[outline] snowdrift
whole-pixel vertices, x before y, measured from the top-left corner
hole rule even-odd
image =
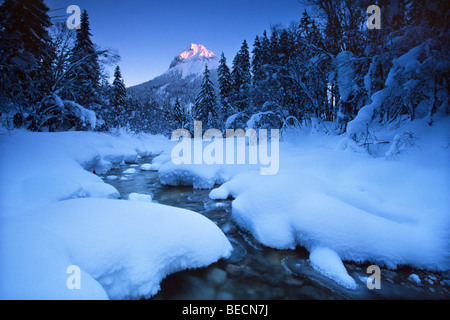
[[[450,269],[450,221],[448,196],[450,189],[448,134],[449,118],[437,122],[431,127],[424,121],[414,121],[405,127],[390,131],[384,128],[382,133],[394,136],[405,129],[415,133],[418,146],[393,160],[389,157],[374,157],[364,152],[356,152],[341,140],[349,137],[300,136],[293,143],[283,142],[280,147],[280,172],[277,176],[263,177],[254,172],[243,172],[234,176],[227,182],[210,192],[210,198],[217,199],[235,198],[232,204],[232,216],[240,227],[253,234],[258,241],[267,246],[280,249],[293,249],[297,246],[303,246],[311,252],[311,262],[315,269],[348,288],[354,288],[355,284],[342,269],[336,257],[346,261],[367,262],[394,269],[402,265],[408,265],[421,269],[444,271]]]
[[[166,275],[185,269],[205,266],[231,254],[232,247],[220,229],[212,222],[197,213],[150,202],[151,198],[133,194],[130,200],[115,200],[120,196],[115,188],[104,182],[92,172],[104,172],[125,162],[131,163],[136,162],[139,156],[161,153],[172,145],[164,137],[143,135],[139,136],[124,134],[116,136],[90,132],[34,133],[24,131],[4,132],[0,135],[0,147],[2,151],[0,162],[0,299],[132,299],[153,296],[159,289],[159,283]],[[67,271],[72,264],[80,267],[81,288],[70,290],[66,283],[71,275]]]
[[[231,246],[225,236],[216,225],[202,215],[190,211],[148,202],[88,198],[60,201],[34,210],[19,218],[1,218],[1,247],[0,274],[1,282],[0,299],[133,299],[150,297],[159,291],[161,281],[169,274],[186,269],[206,266],[231,253]],[[72,265],[78,266],[82,272],[80,279],[81,288],[69,290],[66,284],[69,275],[65,270]]]

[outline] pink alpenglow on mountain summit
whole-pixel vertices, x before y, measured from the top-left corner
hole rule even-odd
[[[199,57],[203,57],[210,58],[215,57],[215,54],[211,51],[207,50],[206,47],[200,44],[196,44],[192,43],[189,50],[183,51],[183,52],[179,54],[179,58],[182,59],[188,59],[195,56]]]
[[[171,63],[168,71],[167,72],[171,74],[177,73],[181,74],[181,78],[183,79],[189,76],[203,76],[206,64],[209,70],[213,70],[218,68],[219,64],[219,58],[211,51],[207,49],[204,45],[192,43],[188,49],[184,51],[177,55]]]

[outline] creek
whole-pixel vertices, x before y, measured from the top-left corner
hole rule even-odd
[[[209,198],[209,190],[200,190],[182,186],[174,187],[161,185],[157,172],[138,170],[143,163],[151,163],[152,157],[142,157],[137,164],[125,164],[101,176],[106,182],[114,186],[120,192],[122,199],[127,199],[130,193],[150,194],[154,202],[191,210],[203,215],[219,226],[233,246],[233,254],[227,259],[223,259],[207,267],[193,270],[186,270],[168,276],[161,282],[161,290],[150,299],[177,300],[282,300],[317,299],[321,300],[346,299],[449,299],[449,275],[414,269],[406,266],[396,270],[381,269],[381,289],[367,289],[366,280],[371,274],[366,273],[369,264],[358,264],[350,262],[344,262],[345,267],[358,284],[358,290],[346,289],[314,270],[309,263],[309,253],[306,249],[299,247],[295,250],[277,250],[259,244],[252,236],[238,227],[231,217],[232,199],[216,201]],[[421,280],[418,284],[409,277],[412,273],[418,275]],[[135,173],[126,174],[122,172],[135,167]]]

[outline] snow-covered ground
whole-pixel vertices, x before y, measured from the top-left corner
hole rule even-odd
[[[0,163],[1,247],[0,272],[1,298],[116,299],[148,297],[158,292],[160,282],[166,275],[184,269],[206,266],[230,254],[232,247],[220,229],[206,218],[193,212],[152,203],[150,194],[130,194],[129,200],[117,200],[120,193],[93,173],[104,173],[123,162],[135,163],[139,156],[159,154],[152,162],[125,173],[131,180],[136,169],[158,171],[161,183],[173,186],[186,185],[210,190],[210,198],[219,200],[232,197],[232,217],[239,227],[249,232],[262,244],[277,249],[291,249],[303,245],[310,253],[310,261],[313,268],[348,289],[355,289],[360,282],[348,275],[342,261],[366,262],[393,269],[405,264],[420,269],[443,271],[450,269],[450,217],[448,196],[450,189],[450,162],[449,118],[436,120],[432,127],[420,119],[398,128],[376,130],[378,139],[393,142],[373,147],[370,155],[346,136],[330,136],[306,129],[284,138],[280,145],[278,175],[261,176],[260,165],[205,165],[173,164],[170,154],[176,144],[158,136],[109,135],[85,132],[50,133],[4,132],[0,135],[1,158]],[[71,264],[81,268],[81,290],[68,290],[66,281],[70,275],[66,271]],[[118,176],[107,176],[112,180]]]
[[[311,262],[316,269],[350,289],[356,285],[342,268],[340,260],[371,263],[394,269],[402,265],[410,265],[417,268],[431,270],[448,270],[450,266],[450,209],[448,197],[450,193],[450,138],[448,129],[450,124],[448,117],[429,126],[425,120],[419,120],[396,127],[379,129],[376,133],[378,139],[393,142],[372,147],[371,155],[346,136],[329,136],[307,131],[288,138],[280,146],[280,169],[277,175],[261,176],[257,167],[235,166],[233,171],[226,165],[203,166],[187,165],[176,166],[169,161],[164,164],[158,163],[161,182],[170,185],[192,185],[198,188],[210,188],[214,183],[221,184],[210,192],[211,199],[235,198],[232,204],[232,216],[239,226],[249,232],[264,245],[279,249],[292,249],[300,245],[311,251]],[[402,143],[403,136],[410,137],[408,141]],[[162,155],[157,161],[169,158]]]
[[[150,297],[158,291],[161,280],[167,275],[184,269],[206,266],[231,253],[232,247],[220,229],[208,219],[194,212],[153,203],[144,195],[132,195],[129,199],[142,201],[117,200],[119,192],[93,173],[105,172],[123,162],[133,163],[141,156],[160,153],[172,146],[166,138],[155,136],[135,136],[124,134],[117,136],[90,132],[34,133],[23,131],[1,132],[0,139],[0,221],[0,299],[118,299]],[[75,274],[71,273],[73,264],[80,270],[80,289],[72,289],[68,282]]]

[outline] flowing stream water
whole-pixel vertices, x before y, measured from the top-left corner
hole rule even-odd
[[[128,164],[112,170],[101,177],[116,188],[125,200],[130,193],[152,194],[153,201],[163,204],[187,209],[200,213],[218,225],[234,247],[231,257],[219,261],[205,268],[187,270],[170,275],[161,282],[161,291],[151,299],[211,300],[216,299],[225,300],[318,299],[450,299],[450,276],[448,272],[444,274],[418,270],[405,267],[394,271],[381,268],[381,289],[367,289],[366,280],[371,274],[365,273],[369,264],[344,263],[348,271],[358,284],[358,290],[348,290],[318,273],[311,267],[308,259],[309,254],[303,247],[292,250],[278,250],[262,246],[249,234],[239,229],[231,217],[231,200],[215,201],[208,197],[210,190],[196,190],[191,187],[171,187],[161,185],[157,172],[139,170],[140,164],[151,163],[152,157],[145,157],[140,159],[138,164]],[[408,277],[414,272],[422,281],[418,284]],[[136,172],[132,174],[122,174],[128,168],[135,168]]]

